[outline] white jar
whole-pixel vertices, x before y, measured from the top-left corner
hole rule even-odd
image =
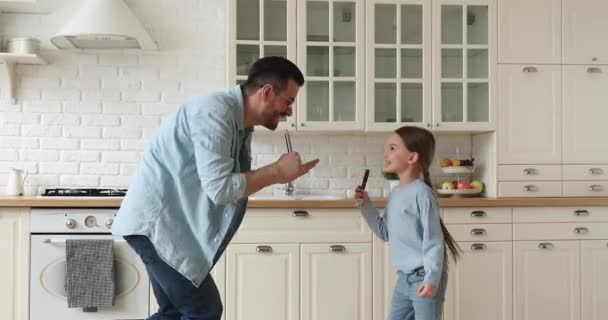
[[[38,39],[29,37],[22,37],[20,38],[12,38],[7,40],[7,52],[11,53],[24,54],[38,54],[40,47],[40,42]]]

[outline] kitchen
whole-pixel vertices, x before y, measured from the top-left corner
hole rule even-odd
[[[604,39],[606,3],[596,0],[369,0],[365,1],[137,0],[122,1],[145,29],[136,36],[147,48],[87,49],[58,48],[52,41],[83,5],[76,1],[0,1],[0,31],[5,43],[11,38],[34,37],[40,40],[40,51],[33,59],[27,54],[3,54],[7,78],[0,81],[0,248],[9,258],[0,263],[0,319],[33,319],[39,311],[54,313],[37,299],[36,253],[50,246],[59,252],[68,233],[107,233],[112,215],[102,212],[120,206],[120,190],[127,188],[143,149],[165,117],[192,95],[214,91],[243,81],[249,64],[262,55],[285,55],[304,71],[308,85],[300,90],[293,115],[280,125],[278,132],[256,131],[253,142],[253,168],[269,164],[286,151],[283,130],[290,130],[294,148],[305,158],[322,160],[312,172],[294,182],[294,196],[285,196],[285,186],[275,185],[252,197],[246,219],[214,271],[225,307],[224,319],[386,319],[396,275],[388,264],[387,246],[374,237],[354,206],[353,191],[367,167],[371,172],[366,189],[381,207],[392,184],[382,177],[384,140],[391,131],[404,124],[420,125],[435,132],[438,144],[431,175],[440,197],[443,219],[464,251],[464,259],[451,268],[444,319],[605,319],[608,315],[608,277],[601,272],[608,266],[608,177],[608,143],[599,137],[607,114],[604,108],[608,49]],[[110,197],[42,197],[45,191],[60,188],[111,188]],[[155,307],[149,290],[137,289],[140,306],[131,318],[145,318]],[[452,180],[482,181],[482,190],[454,187]],[[473,159],[475,166],[452,166],[452,160]],[[85,315],[91,319],[114,319],[101,313]],[[54,296],[45,300],[55,306],[66,301]],[[7,196],[21,190],[18,181],[23,181],[24,196]],[[96,216],[93,230],[87,227],[88,216]],[[65,226],[73,218],[74,229]]]

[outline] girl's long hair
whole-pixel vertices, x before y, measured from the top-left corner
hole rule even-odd
[[[418,163],[423,175],[423,180],[433,191],[434,188],[430,178],[429,169],[433,161],[435,149],[435,138],[431,132],[423,128],[411,126],[403,126],[395,131],[401,138],[406,148],[411,152],[416,152],[418,155]],[[458,260],[462,251],[445,226],[441,218],[440,219],[440,223],[446,247],[448,247],[454,262]]]

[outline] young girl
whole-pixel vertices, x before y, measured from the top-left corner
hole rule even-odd
[[[454,262],[459,256],[459,248],[441,221],[438,203],[430,180],[429,169],[434,156],[435,140],[431,132],[417,127],[405,126],[398,129],[388,139],[386,144],[384,172],[398,175],[400,183],[390,194],[387,201],[384,215],[380,215],[378,211],[371,203],[366,192],[360,186],[355,189],[355,197],[362,202],[361,210],[368,224],[377,236],[389,243],[392,264],[398,271],[398,279],[394,292],[389,320],[440,320],[446,287],[447,276],[446,245],[451,252]]]

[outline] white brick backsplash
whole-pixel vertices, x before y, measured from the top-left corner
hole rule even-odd
[[[104,151],[106,150],[111,151],[120,149],[120,140],[96,139],[83,139],[81,142],[81,150],[100,150]]]
[[[29,174],[37,174],[38,172],[38,163],[34,162],[14,161],[0,161],[0,172],[9,172],[9,168],[18,168],[24,170]]]
[[[41,89],[29,88],[18,88],[16,94],[17,98],[21,101],[37,101],[41,99]]]
[[[148,90],[139,90],[137,91],[123,91],[123,101],[128,102],[155,102],[160,101],[161,92],[155,92]]]
[[[81,89],[54,89],[42,89],[42,99],[47,100],[72,101],[77,101],[81,100]]]
[[[121,164],[120,167],[120,174],[124,176],[131,176],[135,173],[137,166],[137,164]]]
[[[154,103],[145,103],[142,107],[142,114],[145,115],[167,115],[173,112],[177,109],[179,105],[177,104]]]
[[[86,115],[84,116],[83,117],[83,125],[86,126],[119,126],[121,122],[120,117],[121,116],[113,115]]]
[[[63,130],[63,136],[69,138],[100,138],[101,136],[101,128],[83,127],[64,127]]]
[[[40,115],[38,114],[23,113],[9,112],[2,112],[0,115],[0,124],[17,124],[21,125],[26,124],[36,124],[40,123]]]
[[[161,80],[151,79],[147,79],[142,81],[142,88],[147,91],[154,91],[177,90],[179,89],[179,81],[176,79],[165,79]]]
[[[63,108],[64,112],[69,113],[86,113],[90,114],[97,113],[101,113],[102,107],[101,103],[98,102],[88,103],[66,102]]]
[[[106,138],[121,138],[134,139],[141,138],[142,136],[142,130],[143,129],[139,128],[119,127],[121,128],[105,128],[103,131],[103,137]]]
[[[100,88],[100,80],[98,79],[80,79],[64,78],[61,82],[61,87],[65,89],[96,89]]]
[[[38,77],[22,76],[18,85],[22,88],[60,88],[60,78],[46,78]]]
[[[129,185],[132,179],[132,177],[128,176],[101,176],[101,185],[105,186],[121,188],[127,188]]]
[[[146,79],[159,79],[159,72],[158,68],[156,68],[149,66],[137,66],[133,67],[120,67],[120,75],[122,78],[135,79],[143,80]]]
[[[137,150],[139,151],[144,150],[148,142],[147,141],[139,140],[128,140],[122,139],[120,145],[121,143],[121,150]]]
[[[144,127],[153,128],[158,127],[160,121],[160,117],[156,116],[122,116],[122,125],[125,127]]]
[[[192,93],[187,93],[175,91],[164,91],[162,95],[162,101],[166,103],[182,103],[190,99],[193,95]]]
[[[365,163],[364,160],[364,156],[362,155],[353,155],[337,154],[333,154],[330,160],[330,164],[333,166],[359,166],[363,167]]]
[[[18,136],[20,133],[20,127],[16,125],[4,125],[0,126],[0,137],[13,136]]]
[[[60,102],[52,102],[47,101],[43,102],[23,102],[23,112],[40,113],[58,113],[62,111],[62,106]]]
[[[41,124],[47,126],[52,126],[56,125],[61,126],[79,125],[81,122],[81,117],[80,115],[61,113],[63,114],[43,114],[41,120]]]
[[[39,162],[39,173],[44,174],[60,174],[64,173],[69,174],[78,174],[78,163],[69,163],[47,162]]]
[[[174,55],[140,55],[140,63],[145,69],[154,68],[159,68],[176,67],[177,65],[178,57]]]
[[[81,163],[80,166],[80,174],[89,175],[115,175],[119,174],[119,164],[97,163]]]
[[[61,161],[66,161],[71,162],[69,161],[86,162],[95,162],[99,161],[101,157],[100,152],[96,151],[85,151],[79,150],[77,151],[61,151]]]
[[[28,186],[44,187],[55,188],[59,185],[59,179],[58,175],[51,175],[47,174],[45,175],[41,175],[35,174],[37,175],[29,175],[25,181],[25,185]]]
[[[99,186],[100,179],[99,175],[61,175],[59,184],[63,187],[95,187]]]
[[[137,90],[141,89],[141,79],[122,79],[111,77],[112,78],[102,79],[102,88],[106,89],[121,90]]]
[[[109,54],[107,55],[101,55],[100,58],[100,65],[108,65],[112,66],[119,65],[137,65],[139,62],[139,56],[135,55]]]
[[[83,101],[88,102],[106,101],[110,102],[119,101],[121,100],[121,94],[119,90],[113,89],[84,89],[83,92]]]
[[[10,150],[7,148],[3,148],[2,152],[0,152],[0,161],[15,161],[19,158],[17,150]]]
[[[32,150],[20,150],[20,159],[24,161],[58,161],[60,158],[60,151]]]
[[[0,111],[2,111],[2,113],[7,112],[20,112],[22,111],[22,107],[20,103],[16,103],[14,104],[7,101],[0,101]]]
[[[38,138],[15,137],[3,137],[0,141],[0,148],[21,148],[28,149],[39,148],[40,144]]]
[[[316,178],[346,178],[347,176],[347,168],[345,167],[339,167],[319,166],[321,167],[312,169],[310,173],[311,177]]]
[[[29,137],[60,137],[62,129],[60,126],[38,126],[26,125],[22,126],[21,135]]]
[[[79,148],[80,142],[78,139],[60,138],[40,138],[40,146],[42,149],[61,150],[74,150]]]
[[[104,77],[114,77],[118,76],[118,66],[110,66],[90,65],[84,64],[80,66],[80,76],[85,79],[94,79]]]
[[[140,114],[140,104],[136,103],[103,103],[103,114],[117,114],[121,115],[132,114]]]

